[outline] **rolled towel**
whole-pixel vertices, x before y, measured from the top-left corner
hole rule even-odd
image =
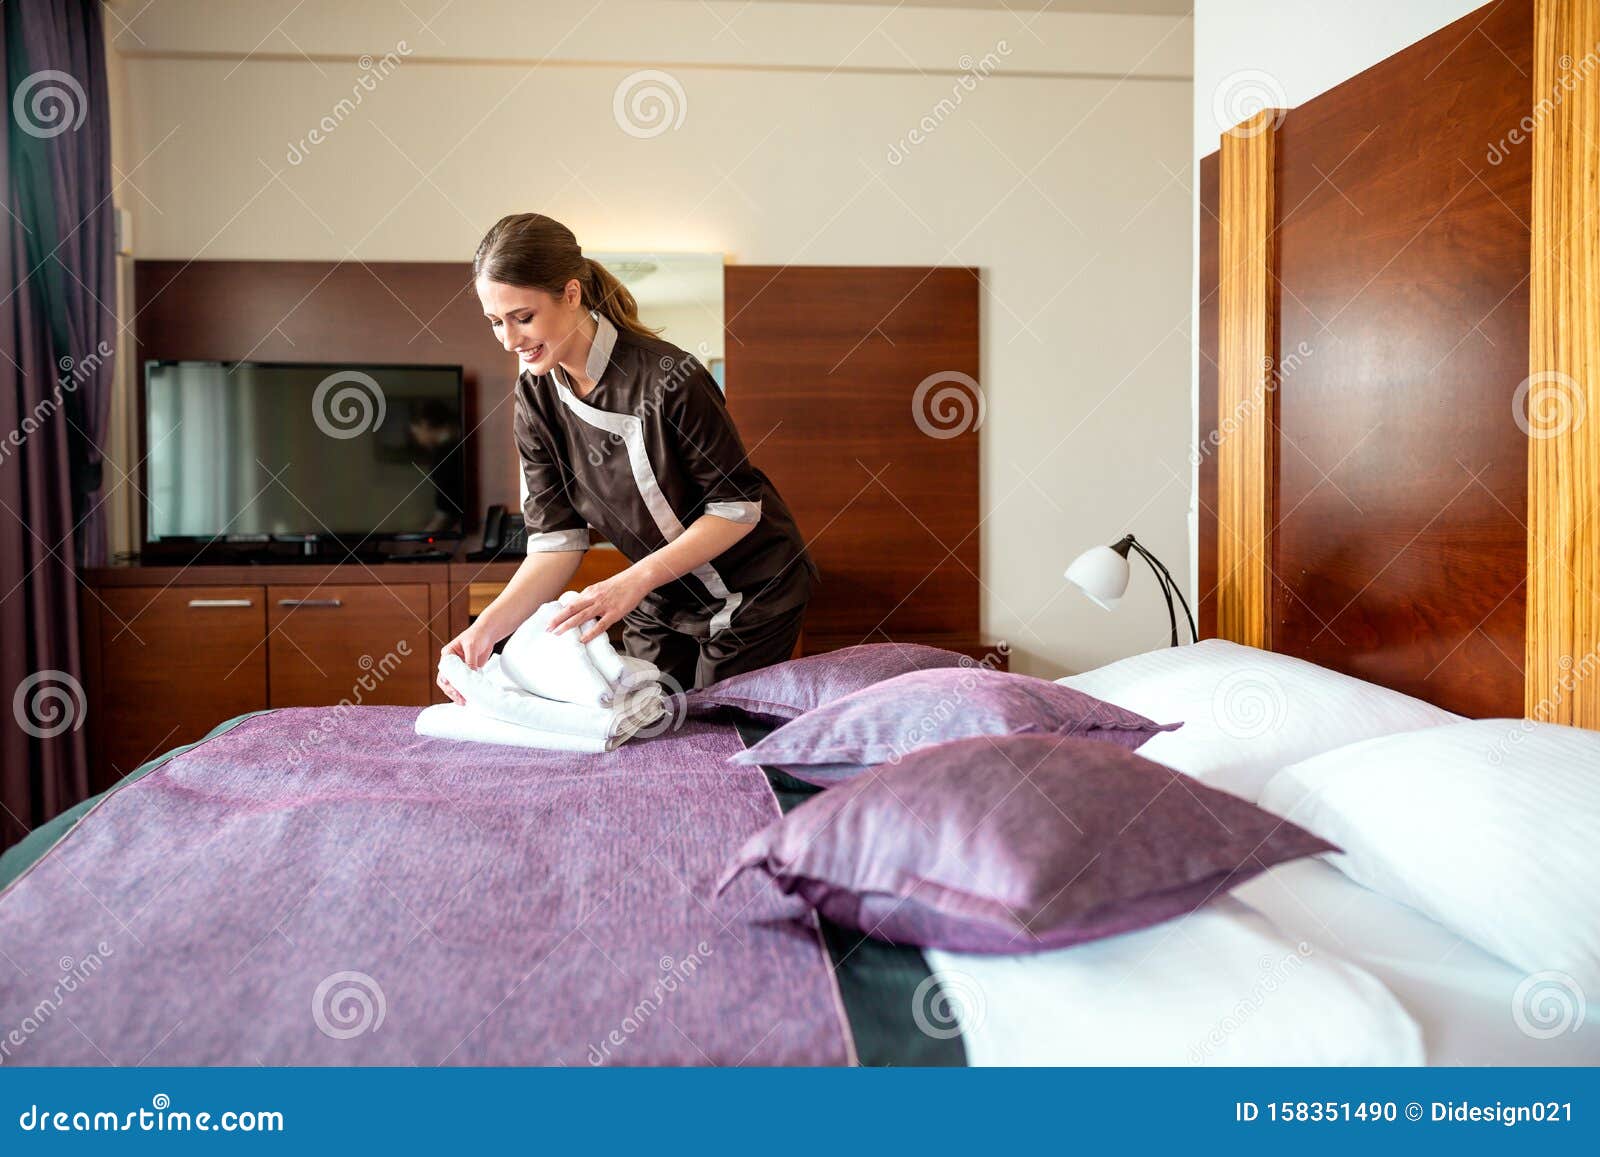
[[[659,682],[659,670],[652,662],[618,654],[604,632],[585,644],[579,638],[593,620],[553,635],[547,627],[559,611],[579,596],[570,590],[559,599],[544,604],[509,637],[502,650],[502,663],[508,679],[523,690],[553,700],[596,707],[610,707],[619,696]]]
[[[505,671],[501,656],[493,655],[481,670],[474,670],[458,657],[448,653],[440,659],[440,672],[462,695],[469,710],[486,717],[539,732],[556,733],[587,739],[625,738],[659,719],[666,712],[659,686],[653,683],[619,694],[609,708],[555,700],[527,692],[515,684]]]
[[[436,738],[592,754],[610,751],[632,737],[632,733],[609,736],[582,736],[521,726],[490,717],[451,702],[428,706],[419,713],[413,729],[418,735]]]

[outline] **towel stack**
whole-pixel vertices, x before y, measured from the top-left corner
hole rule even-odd
[[[554,602],[546,603],[508,639],[500,654],[493,656],[477,671],[452,654],[441,657],[440,671],[467,702],[438,704],[425,708],[416,719],[415,732],[427,736],[580,752],[607,752],[662,718],[666,712],[657,668],[650,662],[618,654],[604,633],[584,645],[579,637],[589,624],[572,627],[558,635],[547,630],[551,619],[578,596],[569,590]]]

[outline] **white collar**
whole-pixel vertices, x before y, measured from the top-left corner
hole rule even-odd
[[[596,322],[596,330],[585,367],[585,374],[591,382],[597,385],[610,360],[617,338],[617,330],[613,323],[596,309],[590,309],[589,314]],[[572,393],[564,368],[557,362],[551,367],[551,378],[561,390]]]
[[[596,330],[585,366],[585,374],[591,382],[598,383],[610,360],[617,338],[617,330],[607,316],[592,308],[589,315],[596,320]]]

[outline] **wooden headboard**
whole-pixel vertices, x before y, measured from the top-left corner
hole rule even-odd
[[[1299,656],[1474,716],[1515,715],[1600,726],[1600,679],[1587,678],[1600,658],[1600,550],[1595,505],[1600,496],[1600,413],[1595,412],[1600,325],[1587,284],[1600,287],[1600,192],[1592,127],[1600,113],[1600,24],[1595,5],[1542,0],[1498,0],[1292,111],[1268,110],[1230,132],[1200,166],[1200,612],[1204,631]]]

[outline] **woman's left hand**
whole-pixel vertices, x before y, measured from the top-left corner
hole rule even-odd
[[[580,635],[580,642],[586,643],[602,634],[636,607],[652,587],[643,580],[634,566],[609,578],[583,588],[575,599],[553,618],[548,629],[557,634],[592,619],[598,620]]]

